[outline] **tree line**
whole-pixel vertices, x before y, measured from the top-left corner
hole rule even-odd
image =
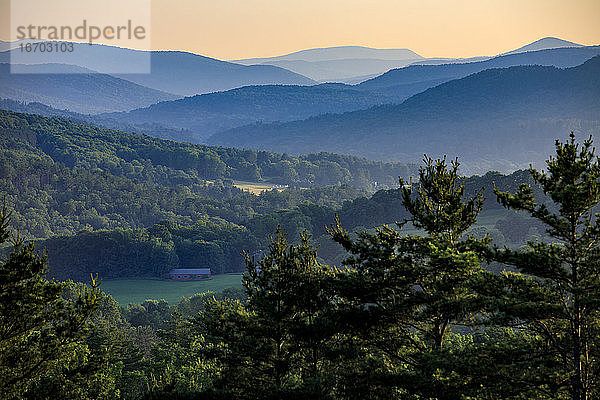
[[[100,292],[95,277],[88,287],[45,280],[45,260],[35,253],[33,246],[17,240],[9,258],[1,263],[0,386],[5,398],[288,399],[591,399],[599,397],[600,279],[600,225],[594,210],[600,200],[600,161],[594,154],[591,139],[578,145],[573,134],[565,143],[556,142],[556,154],[548,160],[546,171],[530,170],[531,178],[553,204],[539,201],[530,185],[523,183],[513,193],[496,189],[495,195],[501,206],[521,211],[543,224],[551,241],[532,241],[519,248],[491,246],[490,238],[468,235],[484,204],[482,191],[467,192],[456,163],[426,158],[416,184],[402,181],[402,203],[409,213],[394,226],[385,225],[353,236],[339,220],[328,228],[329,235],[347,251],[347,258],[339,268],[321,264],[309,235],[302,234],[299,243],[290,243],[280,228],[272,235],[266,255],[260,259],[247,254],[242,293],[231,292],[217,296],[199,295],[183,301],[170,310],[164,302],[149,301],[119,312],[113,300]],[[0,240],[8,240],[8,218],[6,210],[0,214]],[[489,262],[500,262],[505,268],[498,273],[485,268]],[[403,233],[408,223],[421,229],[421,234]]]
[[[99,273],[106,278],[139,276],[159,277],[172,268],[180,266],[209,266],[215,273],[243,271],[244,267],[241,251],[245,249],[267,249],[269,236],[279,225],[285,229],[292,243],[298,242],[303,231],[310,232],[322,247],[321,258],[335,264],[343,258],[343,249],[331,244],[324,229],[338,212],[345,228],[357,231],[404,218],[407,214],[401,203],[401,189],[381,189],[373,193],[352,185],[381,178],[386,183],[395,172],[406,177],[413,167],[370,162],[352,157],[329,154],[309,155],[297,158],[269,153],[180,144],[142,136],[101,129],[62,120],[22,114],[3,112],[0,116],[0,191],[12,210],[11,225],[26,238],[40,240],[39,247],[48,250],[51,277],[86,280],[90,272]],[[273,190],[257,196],[237,189],[230,178],[242,161],[251,163],[274,177],[280,176],[276,164],[295,165],[293,176],[308,177],[313,167],[319,165],[331,186],[290,187],[282,191]],[[509,176],[493,173],[467,179],[467,190],[480,186],[491,188],[493,183],[510,190],[526,175],[521,171]],[[187,154],[214,154],[226,164],[229,178],[207,179],[210,174]],[[529,223],[515,216],[509,223],[500,224],[494,238],[501,244],[504,237],[517,241],[525,239],[515,227]],[[178,239],[178,232],[200,224],[204,227],[192,238]],[[343,176],[362,177],[358,180],[333,179],[336,170],[343,170]],[[103,243],[110,257],[98,256],[97,243]],[[215,236],[226,231],[237,232],[216,241]],[[486,209],[498,207],[495,201],[487,200]],[[298,168],[300,160],[309,164],[308,169]],[[159,226],[169,226],[168,231]]]
[[[50,118],[37,115],[15,113],[0,109],[0,131],[4,141],[20,139],[66,166],[108,171],[115,175],[149,178],[173,184],[173,179],[163,179],[166,172],[160,171],[160,167],[176,171],[189,181],[220,179],[228,178],[249,181],[269,180],[278,183],[305,187],[350,184],[362,188],[371,188],[376,182],[380,185],[394,185],[398,176],[407,176],[416,170],[416,166],[397,163],[378,162],[352,156],[323,153],[300,156],[248,150],[176,142],[143,135],[100,128],[59,118]]]
[[[174,217],[171,211],[180,209],[175,203],[176,197],[169,200],[173,207],[163,214],[163,219],[147,227],[138,228],[90,229],[72,230],[68,233],[37,241],[37,246],[46,252],[51,265],[50,274],[53,278],[86,281],[90,273],[99,274],[106,279],[139,277],[164,278],[170,269],[190,267],[208,267],[216,274],[244,271],[243,251],[264,251],[268,247],[270,234],[280,227],[286,232],[290,243],[299,243],[303,232],[309,233],[320,246],[318,256],[323,263],[336,264],[344,259],[344,249],[330,240],[325,228],[339,215],[343,228],[355,233],[392,221],[399,221],[410,215],[402,203],[402,189],[381,190],[370,196],[347,200],[338,207],[322,205],[328,194],[344,193],[344,188],[331,188],[292,191],[301,195],[300,199],[275,191],[259,196],[244,194],[219,201],[213,199],[210,203],[227,213],[228,219],[197,213],[185,218]],[[468,232],[477,236],[490,235],[496,245],[508,244],[513,247],[523,244],[527,239],[535,237],[544,238],[544,227],[533,220],[517,214],[505,214],[493,227],[471,227]],[[515,176],[492,175],[467,180],[465,190],[469,191],[478,184],[491,190],[493,182],[503,189],[510,188]],[[56,213],[71,223],[87,220],[85,205],[72,198],[59,205],[59,210],[69,210],[66,216]],[[249,208],[243,209],[244,214],[236,216],[236,210],[227,207],[246,199],[256,207],[254,216],[247,216]],[[14,226],[39,227],[39,218],[28,219],[20,213],[13,216]],[[138,199],[139,203],[130,204],[143,212],[151,214],[155,208],[149,207],[148,199]],[[496,211],[500,204],[489,199],[483,204],[487,212]],[[118,208],[113,215],[124,220],[129,214]],[[101,221],[106,212],[98,207],[94,218]],[[311,196],[322,194],[321,205],[311,202]],[[156,221],[160,215],[148,215],[148,222]],[[70,194],[60,190],[59,196],[68,198]],[[192,206],[199,206],[194,202],[187,202]],[[263,207],[256,205],[261,200]]]

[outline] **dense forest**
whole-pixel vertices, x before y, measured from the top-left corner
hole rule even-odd
[[[345,228],[357,231],[401,220],[409,215],[402,205],[400,188],[375,189],[388,186],[398,186],[398,175],[407,178],[416,175],[416,167],[369,161],[352,157],[324,153],[297,157],[267,153],[177,143],[145,136],[102,129],[61,119],[3,112],[1,116],[0,190],[12,211],[11,225],[25,238],[39,240],[38,247],[47,251],[51,277],[86,281],[91,273],[98,273],[106,279],[128,277],[162,277],[174,267],[210,267],[214,273],[240,272],[245,268],[241,252],[267,250],[270,235],[279,225],[286,231],[291,242],[297,244],[303,231],[312,234],[320,247],[319,256],[326,263],[339,263],[344,257],[343,249],[331,243],[324,229],[338,214]],[[532,235],[520,228],[532,223],[525,218],[506,212],[491,226],[472,230],[474,234],[491,233],[497,244],[519,245]],[[469,178],[466,183],[469,193],[484,187],[487,195],[485,210],[498,210],[501,206],[491,197],[494,185],[506,190],[516,190],[520,181],[532,182],[524,170],[507,176],[495,173]],[[289,185],[285,191],[272,190],[256,196],[234,187],[232,179],[265,179]]]
[[[93,276],[88,284],[47,280],[47,260],[36,251],[34,245],[11,235],[11,214],[6,206],[0,212],[0,243],[10,243],[10,253],[0,261],[0,394],[1,398],[126,399],[592,399],[600,397],[600,342],[599,222],[593,211],[600,201],[600,160],[595,156],[591,140],[578,144],[573,134],[565,143],[556,141],[556,152],[543,172],[533,169],[509,176],[490,174],[485,178],[504,183],[487,193],[472,183],[483,177],[460,178],[458,162],[426,158],[415,182],[400,179],[400,188],[342,204],[341,210],[386,200],[402,206],[397,224],[352,232],[343,222],[350,215],[340,212],[324,233],[346,253],[343,262],[336,267],[322,263],[309,233],[300,233],[297,241],[276,226],[262,258],[246,257],[243,290],[198,294],[173,305],[153,300],[123,308],[103,292],[100,278]],[[165,222],[133,233],[153,238],[156,247],[138,248],[141,266],[148,253],[161,258],[161,238],[168,237],[182,249],[216,229],[231,242],[248,238],[238,226],[205,218],[188,227]],[[472,235],[478,219],[485,217],[485,207],[490,212],[504,208],[512,211],[496,224],[498,230],[522,222],[514,219],[516,211],[530,218],[526,224],[546,230],[546,236],[518,247],[494,246],[490,235]],[[88,258],[101,257],[111,266],[111,247],[100,248]],[[127,232],[114,230],[128,241],[141,240]],[[502,266],[501,271],[488,268],[492,262]],[[180,254],[193,264],[192,254]],[[228,254],[214,255],[227,262]],[[207,242],[205,252],[216,250]]]
[[[376,182],[383,185],[395,184],[398,176],[406,176],[415,171],[415,166],[393,163],[376,162],[356,157],[323,153],[296,157],[268,152],[187,144],[158,139],[142,135],[103,129],[58,118],[52,118],[2,111],[0,115],[0,127],[5,151],[15,146],[28,146],[71,168],[83,168],[93,171],[106,171],[112,174],[140,179],[153,179],[158,181],[162,176],[172,172],[175,184],[181,183],[186,177],[194,181],[228,178],[246,180],[268,179],[274,182],[304,187],[331,185],[348,183],[358,187],[371,188]],[[163,183],[174,181],[163,177]],[[160,171],[161,167],[170,170],[166,172]]]
[[[280,208],[287,208],[307,200],[324,205],[336,205],[347,199],[355,197],[364,189],[394,185],[398,176],[409,176],[416,167],[377,162],[325,153],[298,158],[266,152],[259,152],[177,143],[145,136],[101,129],[60,119],[2,112],[0,122],[2,149],[0,156],[0,183],[2,191],[15,209],[15,223],[20,224],[22,213],[31,225],[16,225],[25,234],[32,233],[34,237],[45,237],[54,234],[69,234],[87,228],[142,228],[164,219],[187,222],[201,215],[219,216],[237,223],[244,217]],[[290,190],[281,193],[271,192],[259,197],[243,193],[232,185],[232,179],[256,181],[264,180],[289,186]]]

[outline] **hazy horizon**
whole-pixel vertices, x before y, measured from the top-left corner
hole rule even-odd
[[[387,0],[377,2],[337,1],[322,3],[315,0],[306,0],[302,2],[279,2],[272,0],[258,0],[252,3],[229,0],[221,2],[199,2],[192,0],[152,0],[152,49],[187,51],[223,60],[229,60],[277,56],[307,49],[342,46],[362,46],[383,49],[409,49],[425,57],[463,58],[504,53],[545,37],[555,37],[584,45],[594,45],[600,42],[600,24],[596,23],[600,12],[600,2],[593,0],[581,0],[570,2],[534,0],[526,2],[498,2],[467,0],[451,3],[438,0],[399,2]],[[4,18],[0,33],[0,40],[10,40],[9,0],[0,0],[0,9]]]

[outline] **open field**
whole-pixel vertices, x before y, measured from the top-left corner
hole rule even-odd
[[[234,186],[242,190],[247,191],[254,194],[259,195],[262,191],[275,189],[279,190],[283,190],[287,187],[284,185],[273,184],[265,182],[256,182],[238,181],[234,181]]]
[[[176,281],[168,280],[134,279],[110,280],[102,282],[101,289],[112,296],[121,306],[125,306],[131,303],[138,304],[147,299],[164,299],[171,304],[175,304],[182,296],[190,296],[197,293],[209,291],[219,292],[227,288],[241,288],[241,274],[226,274],[224,275],[214,275],[212,279],[200,281]]]

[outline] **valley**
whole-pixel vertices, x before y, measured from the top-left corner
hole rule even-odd
[[[113,21],[105,23],[104,43],[67,43],[73,52],[22,52],[34,38],[0,43],[0,399],[171,400],[405,400],[496,399],[589,400],[600,397],[600,219],[600,159],[595,151],[600,135],[600,46],[596,37],[572,34],[567,41],[547,34],[575,30],[569,22],[576,8],[591,16],[598,9],[571,3],[564,30],[537,30],[529,13],[541,15],[558,4],[487,4],[468,1],[470,6],[451,19],[452,7],[381,3],[263,3],[136,2],[136,7],[153,6],[151,45],[109,40]],[[480,25],[498,20],[513,21],[494,35]],[[81,2],[62,14],[75,15],[87,6]],[[117,13],[124,4],[100,7]],[[469,38],[454,39],[463,27]]]

